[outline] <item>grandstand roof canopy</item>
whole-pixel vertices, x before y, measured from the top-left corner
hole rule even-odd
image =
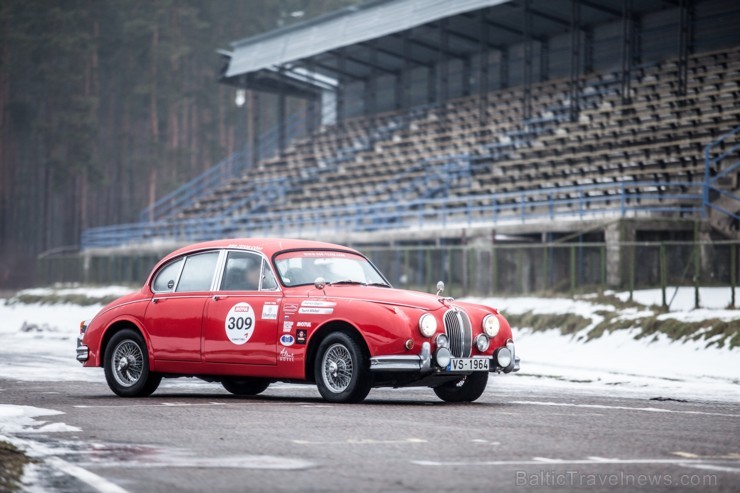
[[[570,31],[577,21],[573,18],[574,4],[578,6],[579,24],[582,28],[623,18],[626,4],[634,15],[678,6],[679,0],[522,0],[373,0],[357,6],[348,7],[313,19],[234,42],[231,51],[221,51],[228,63],[222,74],[222,81],[239,86],[275,92],[276,81],[280,81],[282,91],[310,92],[336,84],[337,80],[362,80],[384,74],[395,74],[407,67],[430,65],[441,59],[468,57],[486,47],[493,50],[529,39],[542,39]],[[312,74],[319,74],[325,78],[318,82]]]

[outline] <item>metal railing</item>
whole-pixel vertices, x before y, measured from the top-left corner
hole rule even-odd
[[[165,242],[192,242],[231,236],[319,236],[336,232],[361,232],[383,230],[418,229],[453,226],[469,227],[475,225],[511,223],[523,223],[561,218],[632,217],[648,214],[666,213],[688,217],[699,217],[702,212],[702,183],[680,182],[621,182],[499,193],[410,200],[400,205],[396,202],[388,202],[337,207],[323,207],[310,204],[298,209],[278,212],[267,212],[234,218],[227,215],[213,217],[125,224],[86,229],[81,236],[83,249]]]
[[[728,149],[721,152],[717,155],[713,157],[716,148],[722,148],[733,137],[740,133],[740,126],[725,134],[705,147],[705,167],[704,186],[702,200],[704,212],[704,218],[711,208],[738,221],[740,217],[732,211],[726,209],[710,201],[712,193],[720,194],[718,196],[726,197],[736,202],[740,202],[740,197],[737,195],[722,189],[717,186],[718,182],[724,178],[730,177],[734,174],[737,174],[740,167],[740,143],[733,145]],[[738,159],[735,162],[726,164],[728,159]],[[717,172],[714,176],[710,175],[713,169]]]
[[[242,176],[253,162],[272,157],[279,151],[279,130],[277,125],[262,133],[259,138],[260,144],[258,156],[254,156],[254,151],[250,145],[220,161],[209,169],[156,201],[141,211],[139,215],[140,222],[148,222],[157,221],[170,217],[188,207],[210,192],[226,184],[229,180]],[[306,111],[301,111],[289,116],[285,131],[287,140],[296,137],[305,124],[307,116]]]

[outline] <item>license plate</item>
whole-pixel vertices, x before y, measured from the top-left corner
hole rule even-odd
[[[446,369],[448,371],[489,371],[489,359],[485,358],[452,358]]]

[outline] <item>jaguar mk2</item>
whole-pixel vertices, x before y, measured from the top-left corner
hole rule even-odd
[[[90,321],[81,324],[76,357],[86,367],[103,367],[111,391],[125,397],[147,396],[155,391],[163,378],[190,376],[217,383],[236,395],[257,395],[274,382],[315,383],[324,399],[333,402],[361,402],[373,387],[429,386],[445,402],[475,401],[484,393],[490,373],[508,373],[519,370],[511,329],[505,317],[494,308],[441,296],[444,286],[440,283],[437,294],[395,289],[365,256],[353,249],[329,243],[282,239],[231,239],[194,244],[175,251],[159,261],[142,288],[107,305]]]

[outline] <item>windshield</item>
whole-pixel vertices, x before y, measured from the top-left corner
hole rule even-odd
[[[284,285],[290,287],[304,285],[312,285],[317,278],[321,277],[329,284],[355,284],[388,286],[388,284],[379,272],[363,257],[352,253],[329,251],[301,251],[282,254],[276,258],[276,266],[280,277]]]

